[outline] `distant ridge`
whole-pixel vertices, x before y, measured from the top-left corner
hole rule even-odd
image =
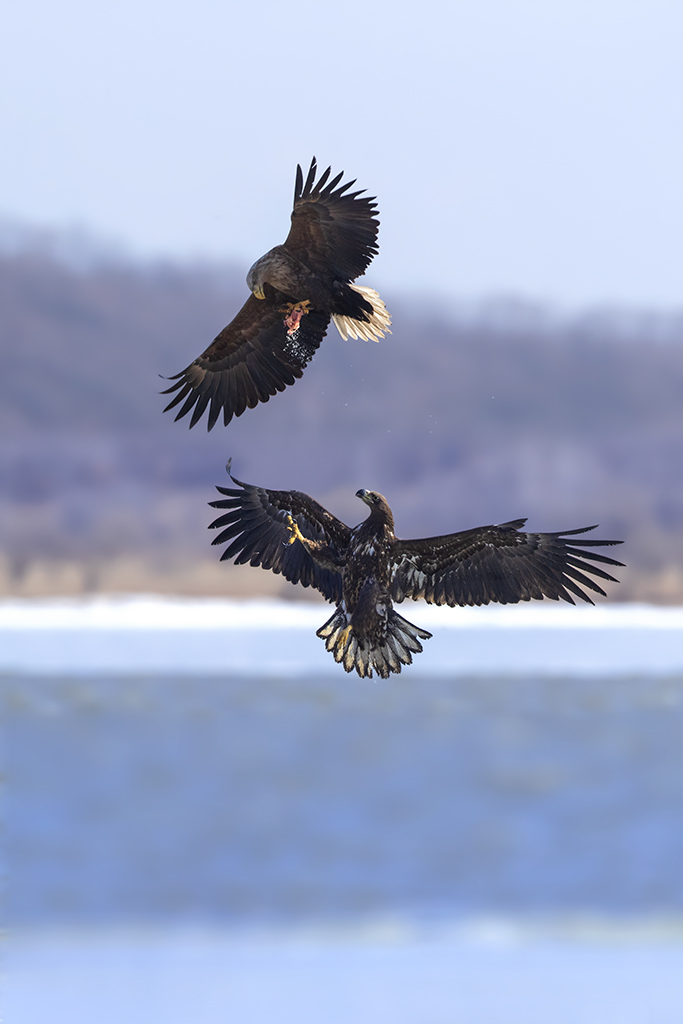
[[[547,529],[586,519],[627,540],[629,570],[620,593],[656,600],[683,600],[683,315],[592,310],[571,319],[509,298],[426,316],[427,303],[386,296],[396,317],[391,344],[375,347],[338,339],[319,352],[295,392],[259,409],[259,414],[197,439],[163,419],[162,379],[220,329],[227,313],[246,293],[242,270],[101,260],[77,266],[30,232],[3,246],[0,228],[0,353],[0,517],[10,593],[35,561],[89,565],[83,579],[97,580],[96,567],[123,559],[211,559],[204,527],[216,472],[233,453],[244,476],[317,495],[342,517],[358,513],[343,504],[359,486],[391,492],[399,532],[405,536],[444,532],[456,517],[463,526],[529,514],[532,528]]]

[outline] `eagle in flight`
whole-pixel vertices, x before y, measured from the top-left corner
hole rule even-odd
[[[247,284],[252,294],[237,315],[189,367],[168,379],[176,382],[162,394],[176,394],[163,411],[179,406],[176,421],[191,412],[190,428],[196,424],[208,408],[208,430],[213,428],[222,410],[225,423],[295,383],[318,348],[332,319],[342,337],[378,341],[389,329],[391,318],[376,290],[351,283],[364,273],[377,251],[378,224],[376,203],[362,191],[349,192],[354,180],[340,186],[343,172],[330,179],[331,167],[316,180],[317,162],[313,157],[305,182],[300,165],[297,169],[291,226],[287,239],[260,258],[247,273]]]
[[[216,487],[225,498],[210,503],[213,508],[228,510],[209,526],[222,529],[212,544],[230,543],[221,557],[282,573],[288,581],[316,588],[337,609],[316,633],[346,671],[369,677],[375,672],[384,679],[412,661],[412,654],[423,651],[420,641],[432,636],[395,612],[393,605],[407,598],[450,607],[494,603],[506,604],[546,598],[574,603],[573,596],[593,604],[585,589],[606,596],[601,587],[587,575],[619,582],[593,562],[611,566],[623,565],[610,557],[583,549],[616,545],[622,541],[575,538],[596,526],[550,533],[522,533],[525,518],[427,539],[401,540],[395,536],[393,514],[383,495],[363,488],[355,493],[368,507],[371,514],[359,525],[351,529],[303,492],[269,490],[234,479],[228,462],[227,471],[236,487]]]

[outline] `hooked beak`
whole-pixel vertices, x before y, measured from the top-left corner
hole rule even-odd
[[[367,503],[367,497],[368,493],[367,489],[362,488],[357,491],[355,496],[359,498],[363,501]]]
[[[261,300],[265,300],[265,294],[262,286],[258,285],[253,289],[253,293],[256,298]]]

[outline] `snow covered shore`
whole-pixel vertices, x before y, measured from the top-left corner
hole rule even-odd
[[[189,600],[150,596],[80,600],[18,601],[0,602],[0,672],[57,673],[147,672],[292,675],[342,672],[314,633],[327,616],[327,605],[277,601]],[[683,608],[625,604],[578,607],[548,603],[456,609],[438,608],[407,602],[402,607],[403,614],[435,634],[409,671],[432,675],[507,673],[591,674],[674,673],[683,671]]]

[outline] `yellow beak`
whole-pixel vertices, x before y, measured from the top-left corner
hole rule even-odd
[[[265,300],[265,294],[262,286],[258,286],[254,289],[253,293],[256,298],[261,300]]]

